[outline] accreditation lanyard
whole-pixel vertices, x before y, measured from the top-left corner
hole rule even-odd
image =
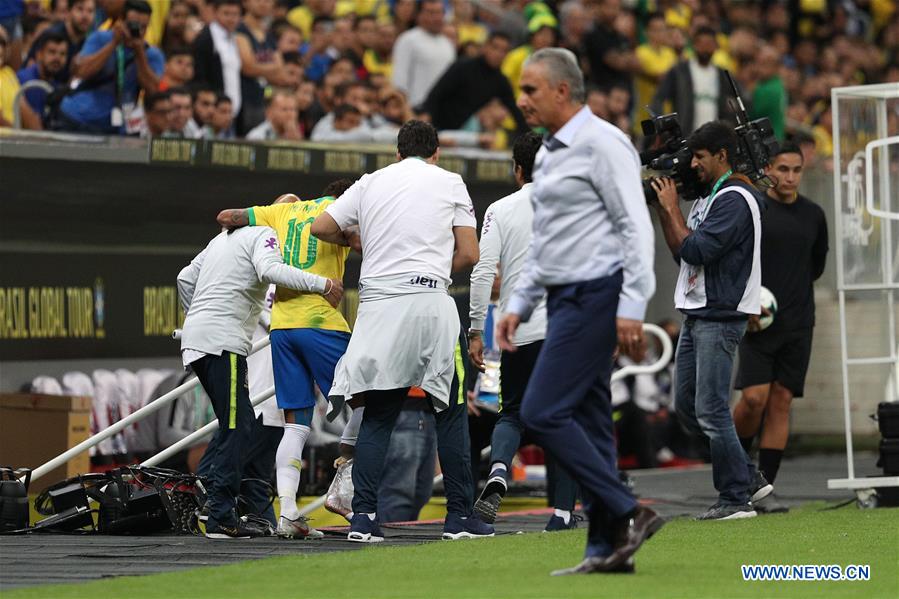
[[[696,212],[690,219],[690,228],[695,230],[701,222],[703,222],[709,211],[715,198],[715,196],[725,181],[733,174],[733,170],[731,168],[720,177],[718,179],[713,186],[710,194],[707,203]]]
[[[120,106],[122,105],[122,98],[124,93],[125,81],[125,55],[124,48],[120,45],[116,47],[116,67],[117,71],[116,76],[116,104]]]

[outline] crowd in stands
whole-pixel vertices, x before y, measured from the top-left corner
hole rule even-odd
[[[649,108],[657,112],[677,110],[687,133],[708,120],[731,117],[726,69],[735,77],[752,117],[769,117],[779,138],[794,138],[811,162],[832,154],[830,88],[899,80],[899,12],[896,0],[578,0],[533,2],[509,0],[0,0],[0,126],[13,126],[15,97],[21,85],[29,85],[20,102],[21,127],[89,133],[194,138],[392,143],[399,125],[413,116],[429,119],[440,129],[442,144],[507,150],[511,139],[527,127],[515,104],[522,64],[533,51],[550,46],[566,47],[578,56],[588,80],[590,109],[638,139]]]

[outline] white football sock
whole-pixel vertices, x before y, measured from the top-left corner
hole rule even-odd
[[[299,516],[296,500],[302,465],[302,452],[307,438],[311,430],[309,426],[292,423],[284,423],[284,433],[276,454],[276,469],[277,489],[280,502],[280,514],[295,521]]]
[[[567,510],[555,509],[554,511],[554,515],[562,518],[565,524],[569,524],[571,517],[571,512]]]
[[[494,462],[491,467],[490,475],[491,473],[491,475],[498,470],[502,470],[504,476],[507,469],[504,463],[500,462]]]

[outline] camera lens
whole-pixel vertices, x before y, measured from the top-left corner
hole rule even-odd
[[[662,171],[666,171],[672,169],[674,166],[674,157],[668,154],[665,154],[653,160],[649,163],[649,168],[653,170]]]

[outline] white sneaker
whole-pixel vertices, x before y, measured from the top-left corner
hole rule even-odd
[[[279,517],[279,523],[277,531],[277,535],[284,538],[291,538],[320,539],[324,537],[323,533],[309,526],[308,519],[304,516],[299,516],[294,521],[284,516]]]

